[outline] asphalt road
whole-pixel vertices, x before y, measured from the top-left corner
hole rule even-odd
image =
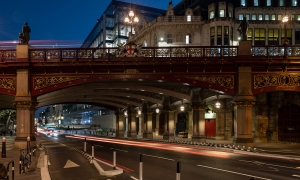
[[[142,154],[143,175],[143,179],[150,180],[158,180],[162,179],[167,180],[176,179],[177,169],[177,163],[180,162],[180,179],[185,180],[197,180],[201,179],[218,180],[249,180],[251,176],[252,178],[269,180],[267,179],[281,180],[300,179],[300,161],[273,158],[256,156],[254,153],[244,154],[235,153],[231,150],[219,149],[212,147],[206,147],[194,145],[185,145],[165,143],[155,142],[147,142],[124,140],[117,139],[97,138],[91,139],[87,138],[87,153],[91,153],[92,149],[90,145],[94,144],[95,157],[104,161],[112,164],[113,160],[113,150],[116,146],[117,158],[117,166],[123,168],[124,172],[121,176],[113,177],[113,179],[139,179],[140,153]],[[59,138],[53,140],[78,149],[83,150],[83,139]],[[60,153],[56,153],[57,159],[61,156],[66,156],[66,154]],[[57,149],[58,152],[62,150]]]

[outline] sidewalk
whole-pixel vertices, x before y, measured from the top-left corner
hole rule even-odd
[[[19,172],[20,168],[19,166],[20,154],[20,150],[18,149],[12,148],[14,149],[8,150],[6,152],[6,158],[0,158],[0,162],[4,164],[5,167],[7,167],[7,165],[10,161],[14,161],[14,179],[19,180],[17,179],[28,180],[41,180],[41,174],[40,169],[37,168],[39,156],[40,155],[40,151],[38,148],[35,154],[35,157],[32,156],[31,160],[32,162],[30,165],[29,171],[28,169],[26,172],[27,173],[20,174]],[[12,164],[10,164],[9,173],[9,178],[12,179]]]

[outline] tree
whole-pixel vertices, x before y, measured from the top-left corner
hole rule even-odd
[[[6,130],[9,129],[10,122],[12,121],[14,125],[15,124],[16,116],[16,110],[10,109],[6,109],[4,110],[0,110],[0,124],[4,127],[2,128]]]

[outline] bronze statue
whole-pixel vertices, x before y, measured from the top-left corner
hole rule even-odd
[[[30,27],[29,27],[27,22],[26,21],[23,27],[22,26],[22,31],[23,32],[19,33],[20,44],[28,44],[28,43],[30,39],[30,34],[31,30]]]
[[[243,17],[243,20],[240,24],[237,30],[240,34],[241,35],[241,39],[242,41],[246,41],[247,40],[247,36],[249,24],[247,20],[246,21],[246,17]]]

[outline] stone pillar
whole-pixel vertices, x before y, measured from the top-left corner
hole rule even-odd
[[[156,113],[156,117],[155,115],[156,119],[156,123],[155,132],[155,136],[158,136],[159,134],[158,135],[159,131],[159,119],[160,113]]]
[[[164,110],[164,113],[165,117],[164,115],[165,125],[165,131],[163,135],[163,139],[168,140],[174,140],[175,138],[174,126],[175,122],[175,110]]]
[[[143,136],[143,114],[139,115],[138,114],[139,126],[139,131],[137,136],[140,138]]]
[[[116,114],[116,137],[124,137],[124,115],[122,113],[118,112]]]
[[[192,137],[193,131],[193,111],[191,110],[186,111],[188,112],[188,118],[187,127],[188,137]]]
[[[206,107],[204,106],[195,106],[197,107],[193,107],[193,130],[192,141],[204,142],[206,141],[205,126],[205,111]]]
[[[146,126],[145,126],[146,128],[143,133],[143,138],[148,139],[153,139],[152,124],[152,116],[153,112],[148,112],[146,113],[146,117],[145,122]]]
[[[238,78],[238,86],[237,93],[233,100],[234,110],[234,139],[233,141],[235,145],[240,145],[244,146],[253,147],[252,126],[252,107],[255,103],[256,100],[251,91],[252,87],[252,76],[251,67],[239,67]]]
[[[16,108],[16,118],[17,120],[16,137],[14,146],[17,148],[26,148],[27,146],[27,137],[29,136],[31,140],[30,144],[32,147],[36,146],[35,129],[35,125],[34,118],[35,108],[38,104],[38,103],[35,98],[32,97],[30,91],[30,73],[28,69],[18,69],[17,72],[17,84],[16,95],[14,104]]]
[[[128,126],[127,137],[136,138],[137,138],[136,125],[136,114],[132,112],[131,106],[128,106],[127,112],[128,116]]]
[[[218,110],[217,108],[215,109],[216,113],[216,135],[215,139],[218,140],[224,140],[225,138],[225,128],[226,122],[225,124],[226,120],[226,100],[225,98],[222,102],[221,100],[221,106]]]

